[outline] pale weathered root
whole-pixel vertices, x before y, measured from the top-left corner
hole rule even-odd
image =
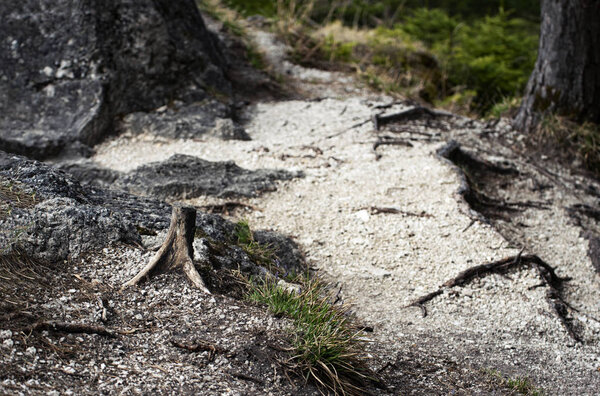
[[[193,243],[195,232],[196,209],[192,207],[188,206],[173,205],[173,208],[171,221],[165,241],[152,260],[132,279],[125,284],[125,287],[137,285],[144,280],[149,278],[156,274],[167,272],[180,268],[195,287],[209,294],[211,294],[195,267],[193,260]]]

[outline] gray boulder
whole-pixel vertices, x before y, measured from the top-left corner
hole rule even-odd
[[[276,190],[278,180],[287,180],[301,176],[301,173],[279,170],[264,169],[254,170],[244,169],[236,165],[233,161],[219,162],[207,161],[193,156],[177,154],[164,161],[152,163],[142,166],[122,176],[116,181],[115,186],[126,191],[141,195],[162,198],[192,198],[204,195],[210,195],[220,197],[242,196],[247,197],[254,197],[263,192]]]
[[[205,101],[188,104],[178,103],[171,107],[164,106],[152,112],[137,112],[126,115],[118,128],[123,132],[135,135],[144,133],[167,138],[184,139],[195,139],[212,136],[227,140],[250,140],[249,136],[242,127],[231,120],[232,114],[231,107],[215,100],[205,100]]]
[[[166,203],[153,199],[143,198],[120,191],[80,184],[76,179],[62,171],[40,162],[0,151],[0,255],[17,251],[25,253],[35,258],[55,263],[120,242],[141,247],[143,240],[139,234],[155,235],[153,243],[161,243],[160,232],[166,230],[170,224],[171,207]],[[198,212],[196,218],[198,254],[207,254],[214,268],[240,269],[247,273],[262,276],[267,270],[256,263],[237,245],[234,224],[217,215]],[[304,270],[302,255],[292,242],[283,236],[272,232],[266,239],[259,239],[260,235],[259,231],[255,235],[258,241],[264,240],[272,245],[281,259],[278,263],[288,271],[299,273]]]
[[[92,146],[114,129],[115,116],[154,109],[174,99],[188,104],[208,98],[207,90],[230,94],[231,88],[222,71],[228,66],[218,47],[215,36],[207,30],[193,0],[108,0],[99,2],[87,0],[22,0],[0,2],[0,130],[0,149],[39,158],[45,158],[57,155],[74,142]]]

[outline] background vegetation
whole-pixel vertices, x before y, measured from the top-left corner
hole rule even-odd
[[[328,62],[330,67],[347,65],[361,75],[368,84],[390,93],[397,93],[459,112],[498,116],[517,105],[536,59],[539,27],[539,0],[389,0],[379,1],[357,0],[281,0],[277,1],[257,0],[225,0],[225,4],[245,16],[258,14],[272,19],[277,30],[295,50],[296,60],[307,64]]]

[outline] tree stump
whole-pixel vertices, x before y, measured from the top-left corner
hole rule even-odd
[[[183,272],[195,287],[209,294],[211,294],[194,265],[193,258],[193,243],[195,232],[196,209],[189,206],[174,205],[170,224],[165,241],[152,260],[132,279],[123,286],[127,287],[136,285],[145,280],[157,274],[163,273],[181,268]]]

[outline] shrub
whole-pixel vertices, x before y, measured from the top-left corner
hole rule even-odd
[[[507,13],[502,12],[495,16],[476,21],[472,26],[463,26],[457,30],[456,44],[448,55],[448,79],[451,86],[464,85],[477,92],[474,102],[474,109],[481,113],[487,112],[495,103],[507,96],[520,96],[527,82],[536,60],[538,37],[531,25],[523,20],[509,17]]]

